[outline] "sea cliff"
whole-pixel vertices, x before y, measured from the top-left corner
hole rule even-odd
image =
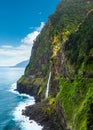
[[[93,119],[92,115],[93,113],[93,73],[93,0],[62,0],[56,9],[55,13],[50,16],[48,21],[36,39],[33,46],[29,63],[25,70],[25,74],[18,80],[17,85],[17,90],[21,93],[26,93],[30,95],[35,97],[37,102],[35,105],[27,107],[23,114],[24,114],[35,120],[40,124],[44,125],[43,129],[46,130],[93,130],[93,123],[92,125]],[[49,75],[51,71],[51,77],[49,85],[49,91],[48,98],[45,98],[46,89]]]

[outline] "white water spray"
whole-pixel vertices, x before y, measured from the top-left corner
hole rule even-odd
[[[14,118],[12,119],[16,122],[19,122],[17,123],[21,125],[19,127],[23,130],[42,130],[43,128],[43,126],[42,126],[33,120],[29,120],[29,117],[26,117],[26,116],[22,114],[22,111],[26,109],[26,107],[30,105],[34,105],[35,104],[35,100],[34,97],[24,94],[20,94],[19,92],[15,91],[16,87],[16,83],[14,83],[9,91],[13,93],[18,95],[19,96],[23,98],[26,97],[27,99],[23,101],[20,101],[20,102],[17,107],[13,110],[13,114],[12,112]]]
[[[49,88],[50,81],[51,77],[51,71],[49,74],[49,78],[48,79],[46,91],[45,96],[45,98],[48,98]]]

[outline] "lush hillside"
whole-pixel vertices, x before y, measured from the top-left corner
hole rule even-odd
[[[64,107],[66,115],[67,115],[67,120],[69,125],[73,127],[71,128],[74,130],[92,130],[93,128],[93,123],[92,125],[93,120],[93,116],[92,118],[93,112],[93,107],[92,109],[93,101],[92,103],[93,97],[93,86],[92,88],[93,82],[93,11],[90,11],[87,16],[85,20],[74,34],[70,35],[69,40],[64,44],[64,48],[63,48],[66,58],[67,58],[65,62],[68,62],[72,67],[75,71],[75,72],[74,76],[68,78],[60,77],[59,79],[60,91],[57,96],[57,101],[60,100],[62,100],[62,106]]]
[[[31,109],[36,109],[36,112],[43,113],[36,117],[32,116],[34,120],[40,119],[40,115],[44,120],[38,122],[45,125],[48,120],[54,127],[49,126],[48,128],[44,127],[44,130],[64,130],[68,129],[73,130],[93,130],[93,116],[92,118],[93,112],[93,86],[92,88],[93,82],[93,0],[62,0],[59,4],[54,14],[50,16],[47,23],[34,43],[31,56],[30,61],[25,71],[25,75],[20,79],[19,78],[17,89],[20,93],[26,93],[32,95],[36,97],[37,101],[41,102],[35,106],[27,108],[26,115],[31,117],[31,111],[33,111],[32,115],[36,113]],[[48,77],[50,70],[52,74],[50,85],[49,94],[48,99],[45,99],[45,94]]]

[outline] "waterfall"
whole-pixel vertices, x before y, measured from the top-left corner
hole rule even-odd
[[[49,74],[49,78],[48,79],[46,91],[45,96],[45,98],[48,98],[49,88],[50,81],[51,77],[51,71]]]

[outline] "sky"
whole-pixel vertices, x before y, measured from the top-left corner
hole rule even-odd
[[[29,58],[31,54],[31,50],[34,43],[34,40],[40,32],[44,26],[48,19],[49,15],[50,15],[55,11],[56,7],[60,1],[60,0],[20,0],[0,0],[0,66],[12,66],[22,61],[29,59]]]

